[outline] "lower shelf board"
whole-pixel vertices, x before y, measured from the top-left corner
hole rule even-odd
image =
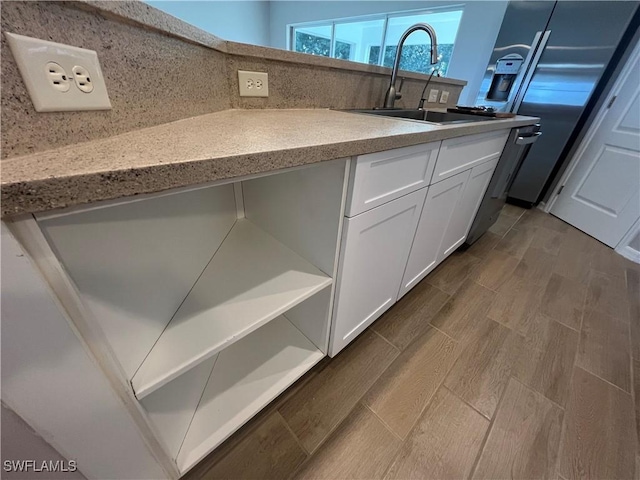
[[[208,382],[177,457],[177,465],[183,474],[201,460],[260,410],[324,357],[323,353],[283,316],[279,316],[256,331],[219,353]]]

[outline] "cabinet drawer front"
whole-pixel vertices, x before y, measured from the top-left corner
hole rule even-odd
[[[444,140],[441,147],[435,167],[431,183],[436,183],[449,177],[480,164],[500,158],[502,152],[509,134],[509,130],[499,130],[501,131],[466,136]]]
[[[351,173],[346,215],[352,217],[397,198],[427,186],[432,174],[440,142],[430,143],[359,156]]]
[[[338,276],[331,337],[330,356],[335,355],[389,308],[395,303],[411,244],[427,190],[425,188],[352,218],[345,218]]]

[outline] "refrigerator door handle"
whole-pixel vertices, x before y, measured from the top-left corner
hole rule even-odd
[[[537,68],[540,59],[548,42],[552,30],[546,30],[542,36],[539,46],[536,50],[530,65],[527,70],[520,87],[517,92],[512,105],[509,111],[512,112],[517,112],[523,101],[528,86]]]
[[[514,142],[518,145],[526,145],[533,144],[536,140],[537,142],[538,137],[542,135],[542,132],[537,132],[530,135],[528,135],[518,136],[516,142]]]
[[[531,63],[534,55],[537,50],[537,47],[543,34],[543,31],[538,31],[535,35],[520,71],[517,76],[511,91],[512,93],[509,98],[504,110],[506,112],[512,112],[511,108],[523,82],[523,78],[525,77]]]

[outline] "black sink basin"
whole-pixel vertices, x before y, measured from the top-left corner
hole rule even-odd
[[[409,109],[360,109],[358,110],[347,110],[348,112],[378,115],[405,119],[423,121],[440,125],[457,124],[495,120],[494,117],[481,116],[470,114],[465,114],[453,112],[446,112],[425,110]]]

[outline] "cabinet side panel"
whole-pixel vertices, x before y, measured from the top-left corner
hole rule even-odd
[[[233,186],[229,184],[98,209],[39,219],[39,224],[56,254],[77,286],[83,300],[103,330],[127,376],[131,378],[235,222],[236,214]]]
[[[2,228],[2,400],[66,458],[76,460],[79,470],[88,478],[121,478],[162,479],[168,477],[147,447],[132,418],[106,378],[75,333],[47,286],[3,223]]]
[[[245,207],[245,216],[261,228],[293,250],[328,275],[332,277],[336,252],[336,240],[341,219],[341,208],[346,160],[341,159],[287,172],[255,179],[243,182],[243,195]]]

